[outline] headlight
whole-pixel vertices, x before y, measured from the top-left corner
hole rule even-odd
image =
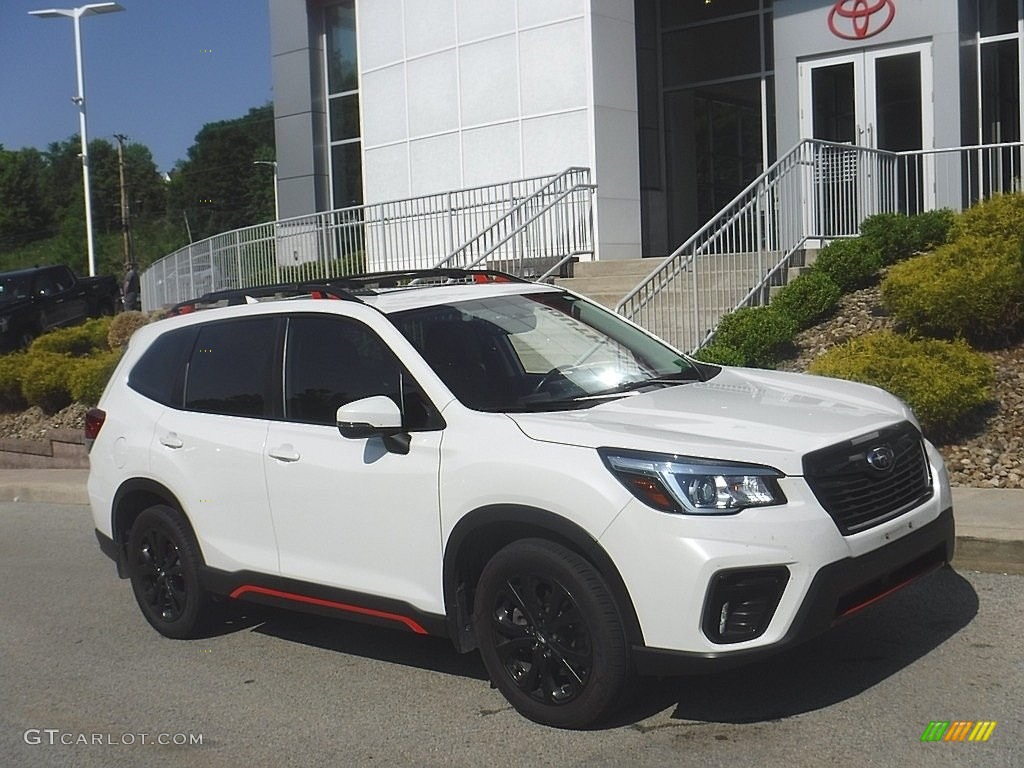
[[[691,457],[660,454],[650,454],[602,447],[599,452],[605,464],[615,477],[639,500],[660,511],[684,514],[732,514],[747,508],[780,505],[787,501],[776,480],[784,474],[773,468],[759,465],[724,462]]]

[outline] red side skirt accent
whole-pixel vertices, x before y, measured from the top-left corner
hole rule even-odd
[[[390,613],[353,605],[252,585],[242,585],[231,592],[230,597],[237,599],[248,593],[254,593],[282,599],[305,603],[398,622],[403,624],[414,633],[425,635],[430,634],[419,623],[407,617]]]

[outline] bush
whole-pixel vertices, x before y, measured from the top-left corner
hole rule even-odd
[[[801,330],[809,327],[835,309],[843,292],[840,288],[825,271],[813,270],[800,276],[785,286],[771,302],[771,308],[792,320],[796,330]]]
[[[860,227],[861,237],[868,243],[869,247],[879,252],[885,264],[894,264],[916,254],[917,246],[913,225],[909,217],[903,214],[893,213],[884,213],[869,217],[862,222]]]
[[[797,329],[793,320],[785,314],[777,311],[772,306],[751,308],[742,308],[725,316],[720,323],[709,349],[714,353],[728,355],[729,364],[768,368],[774,366],[783,356]]]
[[[70,371],[68,379],[70,395],[74,401],[90,405],[94,405],[98,402],[109,379],[121,356],[121,349],[102,353],[76,361]]]
[[[22,410],[26,404],[21,391],[21,383],[24,366],[25,353],[0,355],[0,411],[13,411]]]
[[[1024,328],[1024,268],[1021,263],[1020,246],[1014,241],[964,236],[934,252],[892,267],[882,284],[882,298],[885,305],[898,321],[916,332],[939,337],[964,337],[977,343],[1006,342]]]
[[[916,251],[926,251],[945,244],[949,242],[951,230],[956,217],[953,211],[945,208],[914,215],[911,220],[914,232]]]
[[[125,346],[136,330],[150,322],[150,318],[143,312],[133,310],[120,313],[114,317],[110,325],[107,340],[108,349],[117,350]]]
[[[73,327],[61,328],[45,333],[33,341],[30,349],[34,351],[43,351],[76,356],[86,356],[97,350],[108,350],[107,338],[111,324],[111,318],[104,317],[89,320],[82,324]]]
[[[1019,243],[1024,235],[1024,194],[1017,193],[994,196],[961,213],[955,220],[950,233],[953,240],[971,236],[1007,239]]]
[[[745,366],[747,362],[742,352],[733,347],[714,341],[713,340],[710,344],[698,350],[694,357],[699,360],[710,363],[732,366]]]
[[[885,262],[881,252],[869,238],[860,238],[836,240],[822,250],[813,266],[813,271],[825,273],[845,294],[874,284],[878,279],[879,273]]]
[[[989,401],[989,392],[994,376],[991,364],[984,356],[974,351],[963,341],[950,342],[928,339],[915,341],[886,330],[866,335],[830,350],[817,359],[809,368],[810,372],[879,386],[904,400],[913,409],[925,432],[935,436],[952,434],[963,418]]]
[[[952,227],[956,217],[954,213],[946,208],[910,216],[899,213],[878,214],[865,219],[860,228],[861,238],[867,241],[873,249],[879,251],[884,265],[894,264],[922,252],[928,251],[949,241]]]
[[[74,364],[74,358],[65,355],[43,350],[32,349],[28,354],[24,355],[24,363],[21,373],[21,392],[28,405],[38,406],[48,413],[53,413],[69,405],[72,401],[68,382],[70,370]]]

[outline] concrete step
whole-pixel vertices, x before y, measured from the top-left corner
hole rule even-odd
[[[625,276],[635,277],[634,285],[639,282],[657,267],[661,260],[657,258],[648,258],[644,259],[629,259],[594,261],[580,261],[574,265],[573,278],[596,277]]]

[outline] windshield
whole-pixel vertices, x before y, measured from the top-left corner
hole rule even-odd
[[[400,312],[390,317],[462,403],[474,409],[490,411],[546,410],[584,407],[649,386],[667,386],[702,378],[695,363],[601,307],[567,294],[542,292],[533,294],[494,296]]]

